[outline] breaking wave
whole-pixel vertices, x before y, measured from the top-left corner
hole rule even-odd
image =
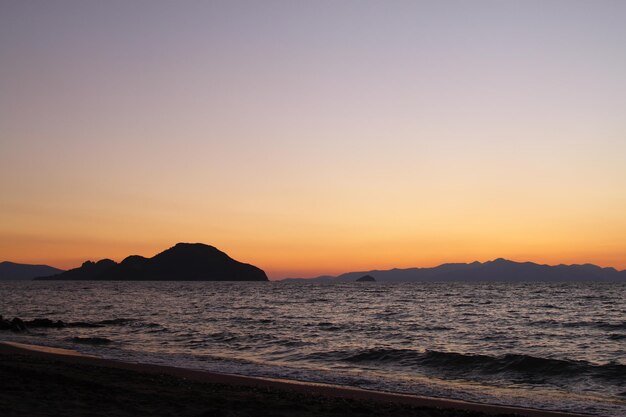
[[[565,360],[549,358],[543,358],[519,354],[508,354],[497,357],[474,354],[465,354],[454,352],[444,352],[431,350],[419,351],[404,349],[369,349],[352,354],[344,355],[337,353],[332,355],[345,362],[392,365],[436,369],[460,374],[467,373],[475,373],[487,375],[505,375],[515,374],[527,376],[534,375],[541,377],[576,377],[587,376],[606,379],[619,380],[626,384],[626,365],[616,363],[600,364],[594,364],[584,361]]]

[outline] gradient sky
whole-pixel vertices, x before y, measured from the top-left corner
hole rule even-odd
[[[622,1],[169,1],[0,1],[0,259],[73,268],[87,259],[111,258],[119,261],[128,254],[150,256],[180,241],[208,243],[266,270],[272,279],[378,268],[432,266],[443,262],[485,260],[501,257],[547,263],[592,263],[626,269],[626,2]]]

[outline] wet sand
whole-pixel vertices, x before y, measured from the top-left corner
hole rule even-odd
[[[0,408],[2,416],[181,416],[304,416],[371,416],[478,417],[498,415],[536,417],[568,417],[576,415],[537,410],[470,403],[459,401],[371,391],[326,385],[228,375],[164,366],[127,363],[79,355],[72,351],[52,349],[0,342]]]

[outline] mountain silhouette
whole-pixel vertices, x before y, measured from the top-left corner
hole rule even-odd
[[[109,259],[104,259],[97,262],[87,261],[81,267],[69,270],[55,275],[36,278],[38,280],[108,280],[141,281],[149,280],[162,281],[267,281],[268,279],[264,271],[252,265],[239,262],[212,246],[199,243],[179,243],[174,246],[150,258],[134,255],[128,257],[119,263]]]
[[[63,270],[46,265],[40,265],[22,264],[5,261],[0,263],[0,280],[30,280],[36,277],[46,275],[57,274],[63,272]]]
[[[592,264],[574,265],[566,265],[562,264],[554,266],[538,264],[531,262],[517,262],[500,258],[486,262],[458,263],[449,263],[430,268],[415,268],[351,272],[336,276],[322,276],[308,279],[298,278],[288,278],[289,281],[328,282],[345,282],[356,281],[359,277],[370,274],[376,276],[376,280],[380,282],[427,282],[478,281],[529,282],[596,281],[626,281],[626,271],[618,271],[614,268],[604,268]]]

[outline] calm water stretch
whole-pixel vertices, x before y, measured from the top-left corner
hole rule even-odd
[[[0,333],[0,339],[60,347],[128,361],[165,364],[237,374],[283,378],[347,385],[370,389],[448,397],[474,401],[580,412],[606,416],[626,416],[626,284],[609,283],[525,284],[422,284],[348,283],[342,284],[174,282],[0,282],[0,315],[30,319],[46,317],[71,324],[64,329],[34,329],[25,334]]]

